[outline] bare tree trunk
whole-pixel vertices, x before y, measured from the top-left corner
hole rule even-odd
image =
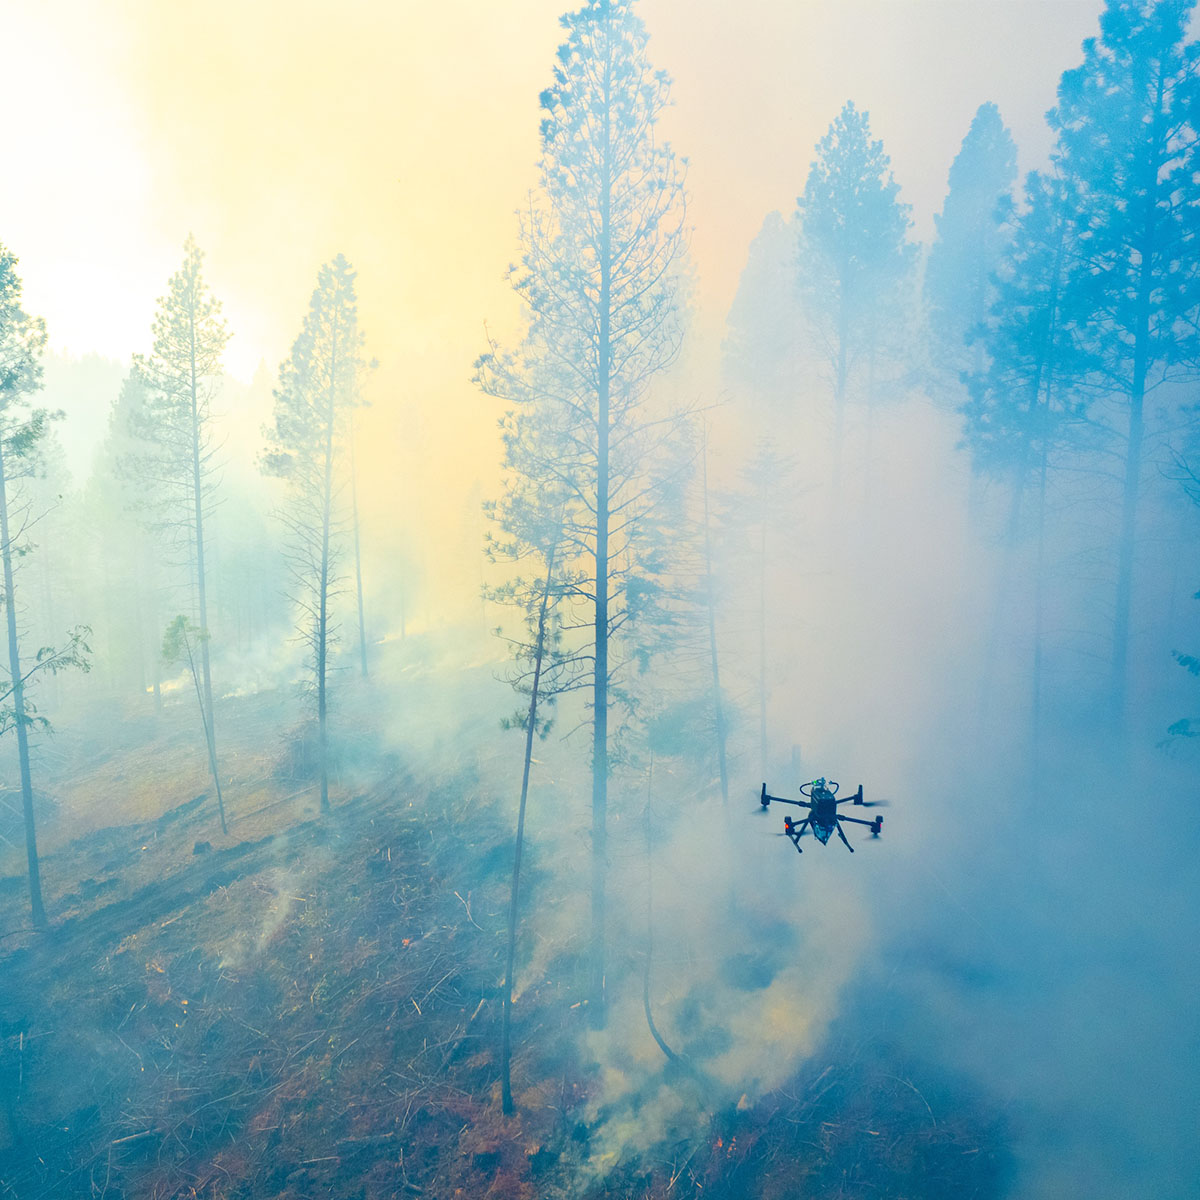
[[[1126,745],[1125,726],[1128,686],[1129,643],[1142,452],[1144,433],[1144,405],[1151,353],[1151,319],[1156,261],[1161,252],[1157,239],[1157,206],[1162,155],[1152,155],[1146,166],[1144,223],[1136,248],[1140,261],[1135,305],[1134,352],[1129,409],[1129,420],[1123,491],[1113,638],[1112,679],[1112,709],[1121,737],[1122,750]],[[1154,122],[1148,141],[1151,146],[1160,147],[1165,144],[1163,133],[1165,84],[1161,73],[1158,78]]]
[[[609,463],[611,360],[611,163],[611,110],[607,101],[611,96],[611,60],[605,64],[605,94],[603,148],[605,181],[600,198],[600,255],[599,330],[597,364],[597,459],[593,711],[593,745],[591,947],[589,999],[589,1020],[596,1029],[605,1024],[605,953],[607,842],[608,721],[609,553]]]
[[[215,737],[215,714],[211,679],[204,548],[201,448],[194,306],[190,313],[191,348],[190,367],[190,391],[192,426],[192,456],[197,597],[201,644],[201,656],[205,709],[207,713],[206,736],[210,768],[214,784],[222,832],[227,834],[228,830],[220,782]]]
[[[1145,364],[1139,361],[1135,370],[1134,393],[1130,401],[1129,426],[1123,487],[1115,613],[1114,620],[1112,669],[1112,706],[1115,719],[1120,726],[1124,721],[1128,686],[1128,651],[1132,597],[1137,514],[1140,486],[1140,470],[1144,428],[1143,413],[1145,378]]]
[[[653,752],[651,752],[647,778],[647,795],[645,821],[646,868],[647,876],[647,920],[645,942],[645,954],[643,974],[643,1009],[648,1028],[654,1040],[666,1057],[673,1062],[680,1062],[679,1056],[663,1038],[653,1018],[651,1003],[651,975],[654,949],[653,864],[651,809],[653,770]]]
[[[27,723],[15,612],[15,598],[3,445],[0,443],[0,556],[2,562],[14,720],[16,730],[26,841],[32,920],[35,929],[44,930],[48,924],[42,897],[30,765]]]
[[[320,808],[322,812],[330,811],[328,779],[327,704],[328,603],[330,542],[332,511],[333,438],[336,407],[335,398],[337,332],[335,315],[330,365],[329,404],[326,435],[321,559],[319,579],[318,618],[316,658],[318,701],[318,729],[320,784]]]
[[[1043,640],[1045,585],[1045,513],[1048,464],[1048,448],[1044,438],[1039,478],[1037,543],[1034,586],[1034,643],[1032,677],[1032,707],[1031,718],[1032,748],[1031,759],[1035,781],[1040,776],[1043,736]]]
[[[709,502],[707,478],[707,430],[705,430],[702,454],[702,466],[706,592],[711,665],[713,684],[713,699],[719,776],[723,803],[727,808],[729,797],[726,737],[726,728],[721,689],[715,618],[715,603],[711,548]]]
[[[1011,596],[1015,581],[1015,563],[1026,474],[1026,466],[1023,459],[1014,479],[1012,499],[1003,542],[1003,550],[998,579],[993,589],[992,611],[982,668],[979,676],[980,686],[977,704],[976,722],[980,733],[985,731],[991,719],[993,693],[997,686],[996,663],[1003,625],[1011,610]],[[971,471],[972,482],[977,478],[977,472]]]
[[[846,398],[848,378],[849,303],[846,293],[846,285],[843,278],[840,287],[837,354],[835,386],[835,423],[833,457],[833,505],[839,504],[839,491],[841,483]]]
[[[767,701],[766,598],[767,594],[766,581],[766,544],[767,540],[766,513],[764,508],[760,532],[759,597],[759,663],[760,773],[763,779],[767,778],[768,745],[767,724]]]
[[[368,678],[367,644],[365,634],[364,604],[362,578],[359,519],[357,500],[356,467],[353,416],[351,411],[350,418],[350,438],[349,442],[352,509],[359,633],[361,672],[363,678]]]
[[[535,658],[526,733],[522,782],[518,813],[508,924],[508,940],[502,1018],[501,1068],[502,1072],[502,1108],[505,1115],[513,1112],[510,1071],[511,1061],[511,1013],[514,973],[520,877],[526,809],[545,643],[545,628],[549,596],[551,590],[556,546],[552,546],[548,557],[545,583],[540,605],[535,646]]]

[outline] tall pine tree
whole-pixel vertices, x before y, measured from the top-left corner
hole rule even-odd
[[[588,564],[573,593],[590,613],[587,633],[592,660],[592,896],[589,1000],[592,1021],[604,1021],[608,780],[613,682],[622,665],[620,637],[647,603],[651,565],[640,551],[655,498],[655,458],[670,438],[671,422],[649,405],[650,382],[675,358],[681,339],[680,262],[685,250],[683,166],[657,132],[657,122],[669,99],[669,81],[647,58],[647,33],[630,0],[591,0],[561,19],[567,38],[560,47],[552,84],[542,95],[540,186],[522,217],[523,259],[510,276],[531,320],[519,354],[487,353],[478,364],[478,380],[485,390],[515,401],[540,400],[557,407],[557,445],[552,452],[559,478],[571,494],[565,519],[577,561]]]
[[[832,371],[835,410],[834,465],[835,487],[839,477],[845,415],[853,375],[865,366],[868,378],[868,402],[877,367],[905,309],[903,297],[915,258],[915,246],[907,241],[909,206],[898,201],[899,186],[894,180],[882,142],[872,138],[867,114],[848,101],[819,144],[799,203],[799,282],[802,304],[816,345]]]
[[[937,235],[929,254],[924,281],[926,308],[931,333],[934,378],[942,380],[956,399],[961,395],[961,376],[968,371],[978,375],[984,369],[982,329],[995,297],[992,279],[1000,261],[1006,235],[1005,218],[1011,205],[1011,189],[1017,174],[1015,145],[996,105],[988,102],[979,108],[949,172],[948,189],[941,213],[934,217]]]
[[[280,514],[289,534],[288,561],[293,584],[292,598],[298,609],[298,635],[307,644],[317,719],[321,811],[330,810],[328,753],[329,665],[337,630],[331,606],[343,587],[341,542],[346,525],[341,509],[343,457],[348,441],[350,412],[359,401],[363,337],[358,325],[355,272],[341,254],[321,268],[301,332],[280,369],[279,385],[275,392],[274,424],[266,431],[268,444],[262,459],[263,470],[286,481],[289,499]]]
[[[976,472],[1004,479],[1011,487],[1011,507],[1004,535],[1005,554],[982,678],[984,711],[995,683],[993,673],[999,647],[1001,622],[1011,617],[1011,596],[1015,585],[1015,549],[1025,527],[1032,524],[1036,547],[1032,584],[1034,629],[1031,678],[1033,754],[1035,772],[1042,724],[1044,613],[1045,609],[1047,492],[1051,474],[1066,458],[1084,448],[1091,436],[1083,420],[1080,383],[1089,373],[1089,361],[1070,309],[1068,282],[1075,267],[1072,236],[1075,199],[1059,177],[1032,172],[1026,180],[1024,208],[1012,216],[1007,245],[994,279],[995,296],[979,341],[987,356],[987,368],[970,375],[968,401],[961,407],[965,417],[964,440],[971,453]],[[1032,493],[1032,521],[1023,520]]]
[[[16,734],[24,820],[32,920],[35,928],[42,929],[48,925],[41,888],[30,758],[29,731],[41,722],[26,692],[36,673],[72,666],[87,669],[90,653],[84,628],[75,629],[61,648],[42,647],[30,658],[22,654],[13,563],[30,549],[24,537],[31,514],[13,504],[15,482],[37,469],[37,454],[52,414],[29,406],[29,398],[40,386],[42,373],[41,358],[46,338],[44,323],[24,312],[16,257],[0,244],[0,566],[2,570],[9,671],[7,683],[0,684],[0,733],[13,729]]]
[[[499,500],[485,503],[485,511],[498,528],[487,536],[488,560],[512,564],[515,570],[505,581],[486,590],[487,599],[519,611],[524,631],[514,634],[495,631],[509,642],[515,662],[508,681],[528,703],[503,722],[505,727],[523,730],[524,750],[515,839],[508,923],[508,938],[502,1014],[501,1078],[503,1112],[513,1112],[511,1080],[511,1022],[526,817],[535,736],[547,737],[553,720],[547,715],[561,694],[586,683],[586,657],[563,648],[563,602],[576,582],[565,567],[570,550],[564,522],[571,494],[558,478],[553,456],[542,452],[543,436],[556,440],[543,423],[555,416],[552,406],[536,404],[507,414],[501,423],[504,447],[504,490]]]
[[[1070,278],[1070,304],[1093,359],[1092,383],[1102,399],[1113,405],[1124,448],[1112,642],[1112,697],[1114,712],[1123,716],[1128,686],[1129,641],[1149,399],[1167,381],[1194,371],[1200,351],[1196,325],[1200,304],[1200,256],[1196,254],[1197,212],[1200,207],[1200,158],[1197,154],[1197,88],[1200,77],[1200,49],[1187,36],[1194,0],[1109,0],[1100,20],[1101,36],[1084,42],[1084,63],[1061,76],[1057,106],[1048,116],[1057,139],[1053,162],[1078,205],[1072,239],[1078,260]]]
[[[218,480],[211,404],[220,383],[222,354],[230,336],[216,301],[202,273],[203,255],[190,235],[184,247],[184,263],[170,279],[166,296],[160,298],[153,327],[153,353],[135,358],[135,370],[145,393],[135,430],[149,448],[140,455],[141,476],[149,489],[159,526],[190,564],[199,632],[205,737],[222,830],[227,831],[217,752],[211,666],[205,524],[214,503]]]

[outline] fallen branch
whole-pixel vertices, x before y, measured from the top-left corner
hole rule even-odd
[[[153,1135],[155,1131],[152,1129],[148,1129],[141,1132],[123,1137],[112,1141],[109,1146],[115,1146],[134,1141]]]

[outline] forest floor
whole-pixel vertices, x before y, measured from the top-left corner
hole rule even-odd
[[[498,1064],[505,926],[512,857],[512,814],[487,791],[499,737],[479,736],[469,756],[407,755],[370,727],[379,697],[364,683],[349,704],[353,733],[342,739],[332,813],[319,815],[313,798],[311,746],[302,732],[279,735],[293,698],[270,692],[221,702],[231,833],[220,834],[201,759],[178,753],[192,716],[182,704],[158,717],[139,713],[97,737],[67,736],[42,771],[48,811],[43,872],[52,932],[29,932],[23,860],[13,849],[0,858],[0,1200],[63,1197],[244,1200],[591,1197],[880,1197],[919,1200],[1001,1197],[1010,1172],[1005,1118],[987,1098],[862,1030],[871,1000],[849,997],[820,1048],[786,1085],[752,1103],[717,1093],[664,1059],[659,1082],[682,1093],[695,1119],[655,1132],[637,1152],[613,1161],[594,1152],[600,1070],[587,1051],[582,962],[569,944],[525,985],[514,1015],[514,1115],[501,1112]],[[443,745],[480,720],[496,729],[490,668],[463,666],[462,699]],[[423,667],[413,658],[383,686],[416,701]]]

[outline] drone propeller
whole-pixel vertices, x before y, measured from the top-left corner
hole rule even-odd
[[[843,799],[849,799],[855,807],[885,807],[890,805],[889,799],[868,800],[864,800],[863,795],[863,787],[860,785],[856,793]]]

